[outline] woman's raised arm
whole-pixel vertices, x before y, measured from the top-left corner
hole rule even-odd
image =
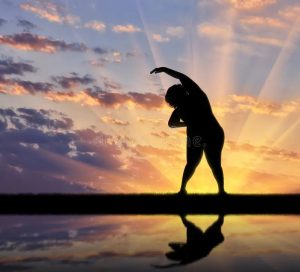
[[[156,73],[154,74],[163,72],[171,76],[180,80],[184,78],[185,77],[187,76],[179,72],[166,67],[159,67],[154,69],[150,72],[150,74],[154,73]]]
[[[200,92],[204,93],[202,89],[190,78],[184,74],[166,67],[160,67],[153,69],[150,73],[150,74],[155,73],[161,73],[163,72],[175,78],[180,80],[181,84],[186,88],[189,94],[196,94],[196,96]]]

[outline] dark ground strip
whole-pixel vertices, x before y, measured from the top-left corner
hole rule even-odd
[[[222,197],[215,195],[207,195],[193,194],[185,196],[179,196],[175,194],[92,194],[79,195],[69,194],[20,194],[16,195],[0,194],[0,214],[198,214],[296,214],[300,214],[300,195],[296,194],[292,195],[242,195],[232,194]]]

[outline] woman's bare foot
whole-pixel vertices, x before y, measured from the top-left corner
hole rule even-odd
[[[221,196],[227,196],[228,195],[226,191],[224,190],[220,191],[219,191],[218,195]]]
[[[179,190],[178,195],[187,195],[187,193],[186,189],[180,189],[180,192]]]

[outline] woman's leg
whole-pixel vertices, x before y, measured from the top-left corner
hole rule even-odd
[[[188,141],[191,139],[188,139],[187,148],[187,161],[186,165],[184,169],[181,186],[180,191],[180,193],[186,193],[186,185],[187,183],[194,173],[197,167],[201,160],[203,153],[203,149],[202,145],[197,145],[193,144],[193,141]]]
[[[221,155],[224,142],[224,134],[222,134],[217,138],[219,139],[214,139],[214,141],[209,141],[206,145],[205,149],[204,150],[207,161],[218,184],[219,193],[222,194],[226,193],[225,192],[224,187],[224,179],[223,170],[221,164]]]

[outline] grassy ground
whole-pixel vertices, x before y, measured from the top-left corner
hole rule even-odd
[[[22,194],[16,195],[2,194],[0,197],[0,214],[220,214],[300,214],[300,195],[296,194],[292,195],[229,195],[222,197],[215,195],[206,195],[194,194],[183,196],[179,196],[175,194],[88,194],[81,195],[67,194]]]

